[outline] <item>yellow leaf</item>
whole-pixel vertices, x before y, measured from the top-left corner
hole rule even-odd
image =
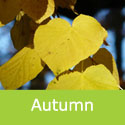
[[[1,81],[4,88],[7,89],[16,89],[20,87],[37,76],[42,70],[43,69],[43,65],[40,59],[40,58],[34,50],[35,49],[28,48],[30,47],[26,47],[24,48],[19,52],[11,59],[6,63],[0,67],[0,81]]]
[[[16,17],[16,21],[20,21],[25,14],[24,11],[20,11],[18,15]]]
[[[2,24],[6,24],[13,20],[17,16],[20,11],[24,11],[25,15],[26,14],[39,24],[52,15],[54,12],[55,7],[54,0],[0,0],[0,21]]]
[[[34,41],[34,43],[35,49],[41,58],[50,68],[54,73],[56,75],[58,75],[63,72],[74,66],[80,62],[82,60],[87,58],[91,55],[97,52],[104,40],[107,36],[107,33],[101,25],[93,18],[89,16],[84,15],[80,15],[73,21],[73,25],[71,27],[70,24],[68,22],[62,19],[54,19],[50,21],[47,25],[39,26],[35,34]]]
[[[35,21],[40,24],[40,23],[49,17],[54,13],[54,7],[55,9],[54,1],[52,0],[22,0],[22,7],[23,11]]]
[[[24,47],[30,43],[32,43],[33,40],[30,39],[31,35],[32,35],[31,32],[32,31],[30,25],[30,18],[25,15],[20,19],[20,20],[15,22],[14,26],[11,30],[11,36],[14,46],[17,50],[20,50]]]
[[[55,0],[55,3],[56,7],[66,8],[74,10],[74,7],[77,1],[78,0]]]
[[[77,65],[76,66],[74,69],[74,71],[77,71],[82,72],[86,70],[86,68],[88,68],[90,66],[94,65],[103,64],[112,74],[116,80],[118,85],[119,83],[119,77],[117,68],[114,57],[111,55],[109,51],[104,48],[101,48],[92,58],[88,58],[82,61]]]
[[[2,24],[6,24],[13,20],[14,20],[14,19],[19,12],[20,10],[21,0],[0,0],[0,22],[2,22]]]
[[[25,16],[22,12],[17,16],[16,21],[12,29],[11,30],[11,36],[14,46],[17,50],[20,50],[26,46],[33,43],[34,34],[39,25],[40,25],[41,25],[45,24],[49,22],[50,18],[48,18],[42,22],[42,23],[38,25],[39,24],[37,24],[30,18],[26,15]]]
[[[60,89],[65,90],[70,90],[68,89],[74,90],[72,89],[79,90],[109,90],[107,89],[112,90],[119,89],[119,87],[116,80],[114,78],[108,69],[103,65],[98,65],[96,66],[92,66],[88,68],[83,72],[82,73],[78,72],[74,72],[67,75],[68,74],[64,75],[63,75],[59,77],[59,80],[54,79],[50,84],[49,84],[47,89],[51,89],[56,90]]]
[[[82,61],[77,65],[75,67],[73,71],[77,71],[82,72],[86,70],[87,67],[88,69],[88,67],[93,65],[92,59],[90,57]]]
[[[0,27],[4,26],[5,25],[0,22]]]
[[[114,57],[111,55],[109,51],[104,48],[102,48],[93,56],[93,60],[98,64],[102,64],[106,66],[110,71],[113,75],[115,79],[116,79],[118,84],[119,84],[119,76],[116,64]]]

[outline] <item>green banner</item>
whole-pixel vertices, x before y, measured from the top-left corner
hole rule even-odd
[[[125,91],[0,91],[0,124],[3,125],[36,125],[50,125],[50,124],[54,125],[59,124],[57,125],[64,124],[62,125],[70,124],[77,125],[75,124],[98,125],[106,125],[111,124],[116,125],[120,124],[120,125],[124,124],[125,102]]]

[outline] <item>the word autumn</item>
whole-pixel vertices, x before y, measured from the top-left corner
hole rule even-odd
[[[60,111],[64,112],[62,111],[93,111],[93,102],[89,101],[90,102],[84,102],[84,103],[81,101],[69,101],[71,102],[64,101],[66,102],[56,101],[54,98],[52,101],[46,102],[45,101],[41,102],[36,98],[33,103],[31,110],[32,111],[37,111],[35,110],[40,111],[56,111],[56,112]]]

